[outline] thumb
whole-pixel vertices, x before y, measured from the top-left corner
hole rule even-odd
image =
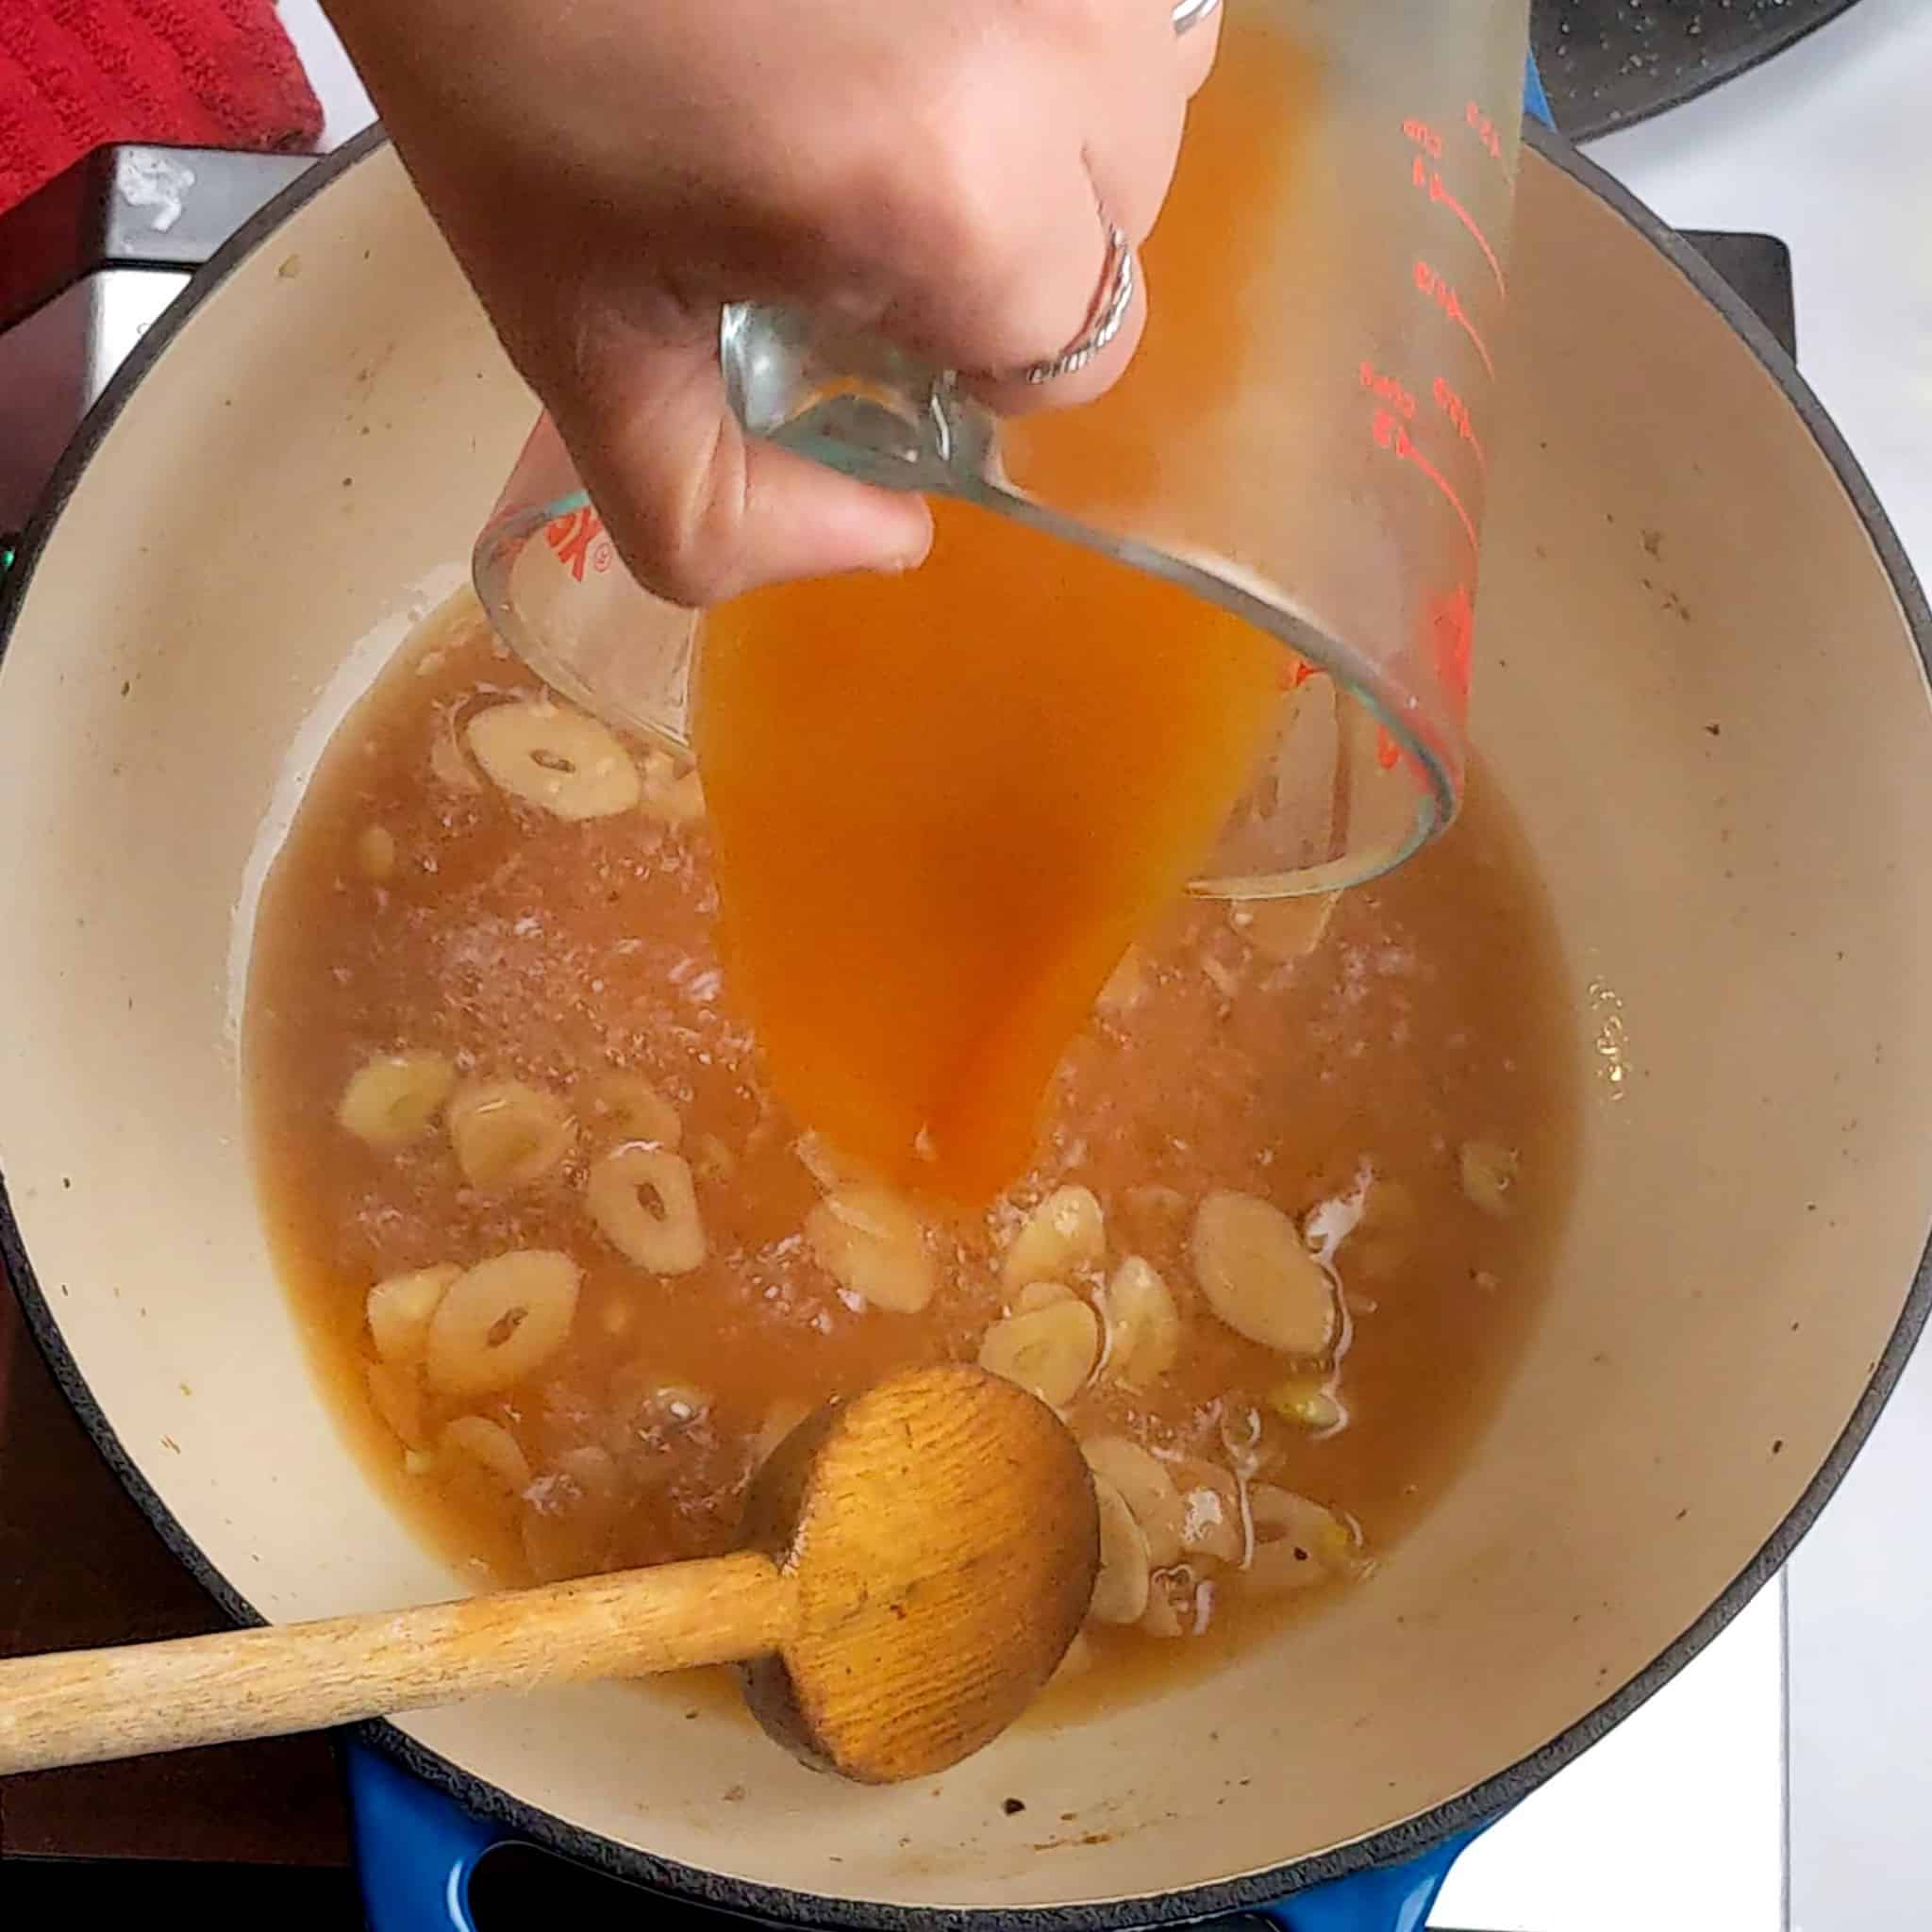
[[[596,363],[555,412],[560,431],[627,567],[646,589],[679,605],[708,606],[767,583],[856,570],[904,571],[922,562],[931,541],[931,515],[921,497],[860,484],[793,453],[745,436],[727,404],[717,358],[715,327],[670,341],[635,335],[601,345]]]

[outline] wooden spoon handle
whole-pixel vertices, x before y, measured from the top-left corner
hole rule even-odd
[[[0,1662],[0,1774],[306,1730],[496,1691],[525,1691],[548,1684],[648,1674],[762,1656],[778,1645],[796,1621],[793,1590],[767,1556],[746,1553],[409,1609],[244,1630],[124,1648],[95,1649]]]

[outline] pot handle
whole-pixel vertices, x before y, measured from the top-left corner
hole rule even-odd
[[[363,1743],[350,1741],[343,1746],[344,1771],[352,1817],[356,1864],[369,1932],[477,1932],[467,1900],[470,1878],[480,1857],[504,1839],[496,1828]],[[1421,1932],[1456,1858],[1490,1821],[1431,1845],[1407,1861],[1377,1867],[1315,1887],[1240,1917],[1207,1923],[1201,1932],[1234,1932],[1243,1927],[1278,1932]]]
[[[1407,1860],[1374,1867],[1349,1876],[1318,1885],[1248,1915],[1250,1925],[1275,1928],[1275,1932],[1422,1932],[1454,1861],[1490,1821],[1433,1843]]]
[[[499,1830],[365,1744],[352,1741],[343,1744],[343,1768],[352,1820],[355,1863],[369,1932],[476,1932],[467,1898],[470,1877],[480,1857],[503,1837]]]
[[[1553,112],[1540,72],[1533,49],[1526,58],[1524,92],[1524,107],[1525,118],[1532,119],[1554,131],[1555,125]]]

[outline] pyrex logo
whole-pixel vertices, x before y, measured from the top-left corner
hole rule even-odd
[[[569,571],[574,580],[582,583],[587,567],[601,575],[611,567],[612,550],[600,517],[587,505],[552,520],[544,527],[543,536],[560,566]]]

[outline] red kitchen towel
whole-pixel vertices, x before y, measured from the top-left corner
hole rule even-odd
[[[270,0],[0,0],[0,212],[85,154],[102,143],[130,142],[297,151],[312,146],[322,131],[322,110]]]

